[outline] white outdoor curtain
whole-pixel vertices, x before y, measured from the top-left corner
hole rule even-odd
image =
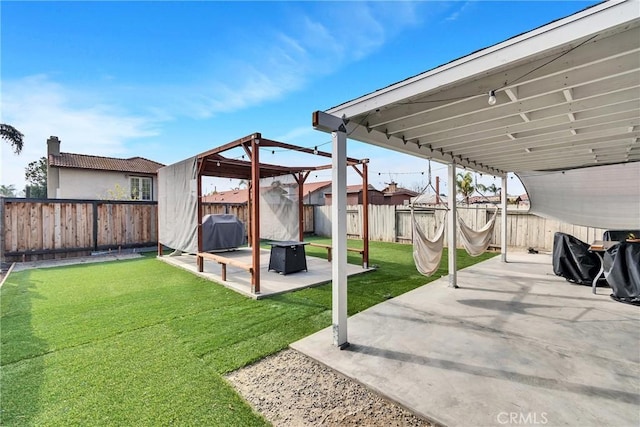
[[[192,157],[165,167],[158,170],[158,236],[159,242],[170,248],[190,253],[196,253],[198,249],[197,220],[197,157]]]
[[[433,240],[429,240],[416,222],[412,211],[413,243],[413,257],[418,271],[425,276],[431,276],[439,267],[443,251],[444,241],[444,233],[446,221],[444,217],[436,233]]]
[[[620,164],[596,166],[563,171],[542,171],[517,173],[530,198],[530,212],[544,217],[556,219],[570,224],[607,229],[640,229],[640,161]]]
[[[458,217],[459,232],[461,243],[469,254],[474,257],[478,256],[485,252],[491,241],[498,209],[496,209],[493,215],[486,225],[479,230],[474,230],[467,226],[462,219]]]
[[[260,180],[260,191],[259,195],[260,211],[260,238],[263,239],[281,241],[295,241],[299,240],[299,215],[298,192],[298,184],[292,174],[269,178],[264,178]]]

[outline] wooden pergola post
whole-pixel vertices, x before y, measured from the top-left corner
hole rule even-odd
[[[251,216],[252,220],[251,225],[252,267],[251,284],[251,291],[253,294],[260,293],[260,226],[259,221],[260,215],[259,202],[260,174],[259,151],[260,135],[258,134],[251,139],[251,182],[252,180],[251,195],[252,202],[251,209]]]
[[[368,165],[369,159],[362,159],[362,165],[363,169],[362,174],[364,191],[363,198],[363,223],[362,227],[363,241],[363,268],[368,268],[369,262],[369,206],[368,183]]]
[[[298,176],[294,175],[294,177],[298,185],[298,201],[299,223],[299,240],[300,242],[304,241],[304,184],[310,172],[310,171],[305,172],[299,172]]]
[[[198,251],[197,260],[197,266],[198,272],[203,272],[204,268],[204,258],[198,254],[203,253],[202,219],[202,167],[204,163],[204,159],[197,159],[197,172],[196,176],[197,192],[197,208],[196,212],[197,218],[197,246]]]
[[[362,216],[362,227],[361,231],[363,242],[363,268],[368,268],[369,260],[369,212],[368,175],[368,165],[369,159],[363,159],[359,162],[362,164],[362,171],[358,169],[356,165],[352,165],[353,169],[362,177],[363,183],[363,190],[362,203],[363,207]]]

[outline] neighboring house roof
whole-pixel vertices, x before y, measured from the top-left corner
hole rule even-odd
[[[241,190],[231,190],[207,195],[202,197],[202,202],[207,203],[219,203],[240,204],[244,204],[248,202],[248,195],[249,193],[247,189]]]
[[[419,193],[415,192],[415,191],[400,187],[395,188],[395,191],[389,191],[391,187],[387,187],[381,191],[383,192],[385,197],[396,195],[407,195],[413,197],[418,195]]]
[[[418,205],[430,205],[443,204],[447,204],[447,197],[442,195],[438,197],[434,194],[421,194],[411,198],[411,203]]]
[[[354,185],[350,185],[346,187],[346,190],[347,194],[360,193],[362,192],[362,184],[358,184]],[[369,184],[368,186],[368,190],[371,191],[375,191],[380,192],[373,185]],[[331,195],[331,191],[330,189],[324,194],[327,195]]]
[[[498,204],[501,200],[501,196],[496,196],[490,195],[492,196],[486,195],[488,196],[470,196],[467,203],[472,204],[493,203]]]
[[[49,155],[49,165],[54,167],[99,170],[136,173],[152,174],[156,174],[157,170],[166,165],[140,157],[134,157],[126,159],[87,155],[70,153],[60,153],[60,155]]]
[[[332,181],[321,181],[319,182],[305,183],[303,186],[303,194],[308,195],[306,194],[312,193],[325,187],[329,187],[332,183]]]

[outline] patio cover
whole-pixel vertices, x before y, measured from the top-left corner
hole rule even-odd
[[[333,191],[337,202],[346,200],[341,189],[345,184],[346,137],[407,154],[448,164],[448,182],[456,182],[456,168],[461,167],[500,177],[502,181],[502,212],[506,211],[508,172],[530,177],[535,172],[551,173],[583,168],[602,171],[592,166],[627,164],[640,161],[640,10],[637,0],[612,0],[599,4],[389,86],[326,110],[313,112],[313,128],[332,134]],[[592,189],[570,199],[561,200],[553,194],[558,181],[523,179],[531,191],[529,198],[537,213],[566,221],[609,228],[623,223],[602,210],[616,211],[621,218],[638,217],[638,205],[628,201],[639,199],[640,177],[633,169],[614,168],[595,186],[593,178],[579,184]],[[346,261],[345,231],[346,214],[335,202],[332,208],[334,253],[332,303],[334,344],[342,348],[347,344],[346,276],[341,265]],[[448,242],[450,249],[456,249],[455,186],[449,186],[449,219]],[[456,257],[449,257],[449,284],[456,288]],[[506,261],[506,215],[502,215],[502,260]],[[612,205],[601,208],[604,199]],[[631,175],[629,185],[620,186]],[[570,193],[574,187],[564,188]]]
[[[600,169],[596,166],[636,162],[640,160],[640,8],[637,0],[614,0],[599,4],[402,81],[324,111],[338,118],[345,118],[345,129],[350,138],[419,157],[428,158],[496,176],[514,172],[522,179],[537,214],[576,224],[606,228],[637,226],[639,219],[640,177],[637,168],[614,168]],[[589,167],[583,173],[585,187],[568,200],[565,196],[575,190],[580,175],[566,174],[562,181],[553,180],[554,172]],[[583,208],[601,206],[606,202],[608,211],[617,211],[617,217],[602,213],[603,209]],[[557,197],[560,182],[568,184],[562,198]],[[496,100],[494,106],[488,103],[490,90],[494,92]],[[622,221],[634,217],[635,221]]]

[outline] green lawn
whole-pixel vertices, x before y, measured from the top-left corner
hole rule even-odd
[[[223,375],[286,347],[290,343],[329,325],[331,321],[331,287],[327,285],[257,301],[245,298],[227,289],[150,257],[143,259],[25,271],[11,274],[0,291],[0,355],[1,375],[0,426],[45,425],[203,425],[246,426],[267,424],[224,380]],[[414,268],[410,245],[371,242],[371,264],[379,265],[379,270],[349,279],[349,313],[353,314],[446,274],[446,249],[439,272],[430,278],[423,277]],[[460,250],[458,254],[459,269],[490,257],[491,253],[473,259]],[[326,257],[326,249],[308,247],[307,254]],[[360,264],[360,256],[350,255],[349,262]],[[358,247],[362,242],[354,241],[348,245]]]

